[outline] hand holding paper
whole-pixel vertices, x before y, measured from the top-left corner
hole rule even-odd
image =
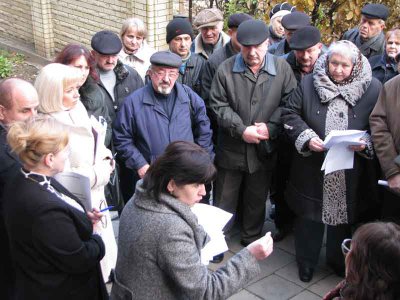
[[[268,232],[265,236],[255,241],[247,246],[247,248],[252,255],[258,260],[262,260],[268,257],[273,251],[273,241],[271,237],[271,232]]]

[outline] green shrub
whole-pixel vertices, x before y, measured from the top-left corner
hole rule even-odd
[[[6,57],[2,55],[0,55],[0,78],[5,78],[10,76],[12,71],[12,64],[10,60]]]

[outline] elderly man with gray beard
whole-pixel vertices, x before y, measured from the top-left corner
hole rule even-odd
[[[143,178],[151,163],[162,154],[169,143],[179,140],[194,142],[204,148],[213,157],[213,146],[211,140],[212,133],[209,119],[206,114],[204,102],[191,88],[178,82],[179,68],[182,63],[181,57],[168,51],[159,51],[150,57],[151,67],[149,73],[151,80],[146,86],[136,91],[127,97],[118,113],[113,130],[115,147],[124,162],[126,167],[136,172],[136,179]]]

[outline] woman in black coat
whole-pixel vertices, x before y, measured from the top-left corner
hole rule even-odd
[[[18,154],[23,167],[12,183],[7,186],[3,194],[5,222],[10,241],[10,248],[16,271],[15,299],[80,299],[84,300],[108,298],[100,269],[99,262],[104,255],[105,249],[102,239],[98,236],[93,234],[93,223],[97,222],[101,216],[100,211],[86,212],[79,200],[60,185],[52,176],[62,171],[68,156],[68,131],[53,118],[37,117],[25,123],[14,123],[8,132],[8,142],[14,152]]]
[[[318,262],[325,225],[327,225],[327,262],[338,275],[344,275],[344,262],[340,247],[341,241],[351,235],[351,225],[357,222],[362,206],[360,195],[366,187],[366,178],[373,176],[368,170],[374,170],[374,154],[369,132],[368,118],[376,102],[382,84],[372,77],[370,64],[353,43],[346,41],[333,43],[327,53],[321,56],[316,63],[313,73],[305,77],[300,85],[292,95],[283,112],[283,120],[285,131],[297,150],[293,155],[292,167],[287,189],[286,199],[296,215],[295,228],[295,246],[300,280],[307,282],[312,279],[314,269]],[[351,151],[355,151],[353,169],[339,170],[325,175],[321,168],[326,154],[322,140],[333,130],[350,130],[348,129],[367,130],[364,139],[365,145],[350,146]]]

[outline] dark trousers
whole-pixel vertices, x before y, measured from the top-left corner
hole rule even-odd
[[[271,203],[275,203],[275,220],[274,218],[275,225],[278,229],[289,228],[293,226],[295,215],[286,202],[284,196],[288,179],[289,179],[290,168],[291,166],[292,154],[295,150],[294,146],[287,141],[282,137],[281,137],[279,141],[279,148],[277,158],[277,163],[274,172],[273,171],[272,184],[270,195]]]
[[[297,263],[314,269],[318,262],[324,234],[325,224],[298,217],[295,221],[294,232],[295,241],[296,259]],[[344,264],[344,257],[341,250],[341,244],[345,238],[351,238],[351,226],[347,224],[342,225],[332,226],[327,225],[326,252],[326,260],[327,264],[335,269],[344,272],[345,267]]]
[[[389,221],[394,222],[400,225],[400,195],[396,194],[388,189],[384,189],[383,196],[383,204],[381,218],[385,221]]]
[[[263,169],[255,172],[251,174],[243,171],[235,170],[231,170],[219,167],[216,183],[215,200],[215,206],[234,214],[236,214],[239,201],[242,201],[242,210],[241,237],[242,241],[247,243],[255,240],[259,238],[262,230],[265,219],[266,198],[270,186],[271,172]],[[234,217],[225,228],[226,232],[230,230],[234,223]]]

